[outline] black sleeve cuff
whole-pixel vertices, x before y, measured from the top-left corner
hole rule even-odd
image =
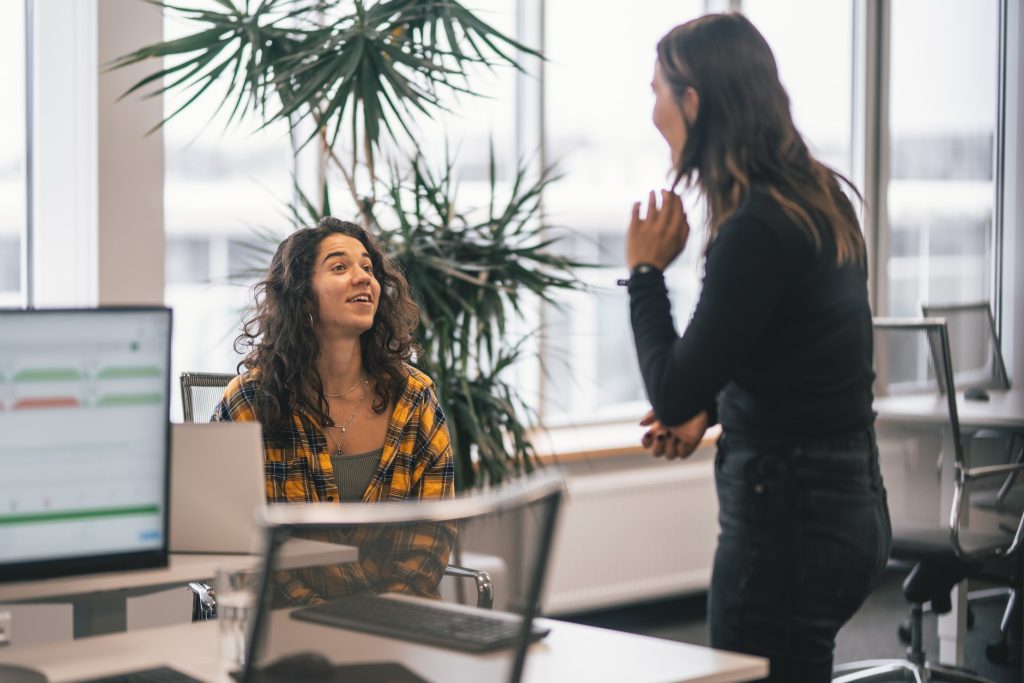
[[[653,291],[662,291],[667,293],[663,272],[654,268],[647,270],[634,270],[627,282],[628,291],[631,297],[639,293],[645,293]]]

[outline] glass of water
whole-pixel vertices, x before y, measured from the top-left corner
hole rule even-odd
[[[217,609],[218,633],[221,657],[229,666],[243,668],[245,663],[246,650],[256,606],[256,597],[260,576],[257,570],[219,567],[216,572],[214,589]]]

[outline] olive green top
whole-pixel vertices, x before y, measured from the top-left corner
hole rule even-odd
[[[331,456],[335,480],[339,493],[339,500],[343,502],[361,501],[380,460],[384,448],[380,448],[373,451],[352,455],[341,455],[335,454]]]

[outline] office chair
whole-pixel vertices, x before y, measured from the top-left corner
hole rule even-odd
[[[991,309],[987,301],[963,304],[922,304],[922,314],[927,318],[938,317],[946,321],[950,347],[950,359],[955,383],[961,391],[969,389],[1009,389],[1010,383],[1005,367]]]
[[[236,375],[223,373],[182,372],[180,378],[184,422],[194,422],[198,416],[201,421],[207,421],[222,398],[224,390]],[[449,563],[445,570],[445,575],[460,579],[472,579],[476,589],[476,607],[489,609],[493,606],[494,596],[494,589],[490,573]],[[192,616],[194,622],[216,618],[216,604],[212,587],[202,582],[192,582],[187,585],[193,596],[193,605]],[[459,590],[459,600],[461,601],[463,591]]]
[[[901,395],[920,396],[930,393],[933,401],[922,404],[935,409],[905,426],[923,445],[938,443],[938,448],[954,455],[954,486],[948,528],[902,520],[894,522],[891,558],[916,563],[903,584],[903,592],[910,605],[910,643],[905,660],[872,660],[836,665],[834,683],[891,679],[894,674],[904,673],[920,683],[931,681],[970,681],[982,683],[986,680],[961,669],[929,662],[923,649],[922,616],[925,602],[938,614],[951,611],[951,589],[966,578],[996,580],[1008,585],[1020,581],[1019,549],[1024,531],[1024,516],[1018,514],[1009,533],[982,515],[978,525],[969,525],[968,512],[975,487],[994,477],[1004,478],[1024,467],[1020,463],[969,468],[964,459],[945,321],[941,319],[900,320],[879,318],[874,321],[875,340],[876,400],[898,400]]]
[[[943,317],[947,324],[954,381],[959,390],[973,390],[977,398],[984,398],[987,389],[1005,390],[1010,388],[1010,381],[1003,360],[1000,343],[989,302],[981,302],[960,304],[922,304],[922,311],[925,317]],[[986,491],[972,498],[972,506],[996,512],[1024,512],[1024,489],[1016,486],[1017,471],[1009,474],[998,489]],[[986,653],[991,661],[1004,661],[1008,652],[1008,635],[1006,626],[1019,619],[1020,601],[1017,588],[1011,587],[1005,589],[972,592],[968,597],[969,602],[1001,596],[1007,597],[1004,626],[1000,631],[1000,639],[986,647]],[[984,441],[1006,443],[1005,463],[1024,463],[1024,434],[985,429],[966,435],[965,447],[968,451],[967,459],[972,460],[969,453],[984,447]]]
[[[236,375],[223,373],[183,372],[180,377],[181,394],[183,411],[183,418],[185,422],[208,421],[213,414],[214,409],[221,400],[225,388]]]

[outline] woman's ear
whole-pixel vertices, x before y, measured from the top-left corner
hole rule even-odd
[[[682,111],[688,127],[692,127],[696,122],[699,112],[699,94],[694,87],[687,87],[682,99]]]

